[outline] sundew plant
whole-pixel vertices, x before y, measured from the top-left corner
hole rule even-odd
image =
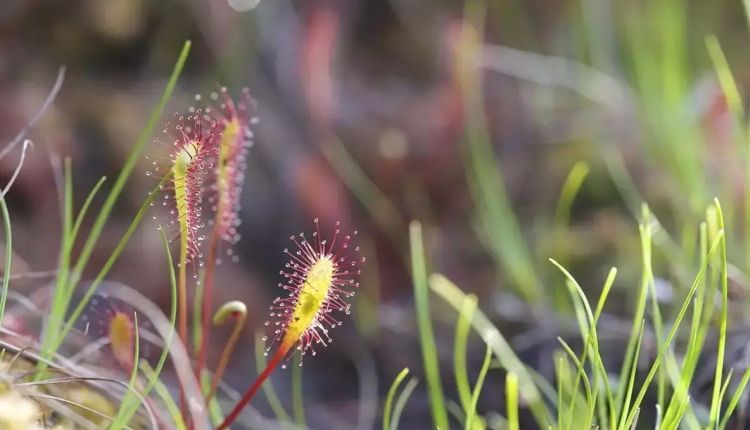
[[[184,78],[191,51],[191,41],[185,41],[160,97],[114,178],[96,177],[83,196],[75,184],[83,182],[83,161],[49,150],[60,215],[60,234],[54,271],[17,273],[26,263],[14,251],[15,217],[29,155],[43,146],[32,142],[34,125],[52,111],[65,84],[65,67],[36,114],[0,152],[0,167],[13,164],[7,175],[0,175],[3,263],[0,293],[0,430],[135,429],[200,430],[257,429],[510,430],[649,429],[726,430],[748,427],[750,367],[747,317],[750,263],[750,123],[743,74],[724,51],[726,33],[694,35],[745,7],[743,19],[750,23],[750,3],[685,4],[679,0],[550,2],[543,7],[517,0],[500,3],[470,0],[449,7],[393,1],[385,3],[401,32],[387,36],[362,26],[401,54],[392,63],[420,63],[419,74],[439,82],[427,97],[404,77],[375,79],[389,61],[356,63],[357,7],[315,2],[274,15],[300,15],[293,32],[253,15],[247,22],[262,28],[256,35],[234,34],[243,44],[269,32],[285,42],[253,57],[279,59],[275,85],[226,86]],[[127,262],[132,271],[158,266],[160,293],[122,283],[116,267],[136,244],[134,236],[159,243],[159,261],[145,251]],[[223,9],[254,15],[257,2],[232,0],[199,18],[215,39],[225,38]],[[499,143],[533,135],[557,148],[508,152]],[[544,44],[536,23],[546,14],[560,15],[553,48]],[[235,67],[234,43],[213,51],[218,76]],[[433,43],[420,30],[438,25],[438,53],[414,55],[405,46]],[[277,235],[268,218],[282,225],[287,216],[306,221],[302,232]],[[517,179],[524,151],[535,153],[532,176]],[[260,266],[273,265],[273,279],[248,275]],[[130,214],[125,194],[145,195]],[[305,119],[294,124],[278,112],[282,107]],[[195,95],[189,103],[172,96],[183,91]],[[243,218],[265,230],[257,238]],[[22,282],[44,280],[32,293]],[[302,150],[282,139],[304,139]],[[516,119],[539,132],[516,129]],[[421,63],[440,63],[426,74]],[[273,189],[269,176],[286,185]],[[115,218],[128,220],[119,232]]]

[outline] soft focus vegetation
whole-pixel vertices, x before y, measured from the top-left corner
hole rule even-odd
[[[0,428],[335,429],[739,429],[748,426],[750,346],[750,116],[747,92],[750,3],[736,0],[710,2],[602,0],[416,2],[404,0],[339,2],[74,0],[75,7],[12,0],[0,9],[1,42],[0,85],[4,91],[0,177],[3,265],[0,304]]]

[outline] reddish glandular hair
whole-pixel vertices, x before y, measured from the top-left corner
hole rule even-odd
[[[157,140],[159,145],[165,147],[170,152],[165,161],[153,161],[154,172],[146,172],[160,178],[167,176],[167,183],[161,187],[166,192],[164,206],[170,201],[174,204],[169,214],[173,217],[168,226],[177,228],[180,238],[180,251],[186,255],[188,262],[202,257],[201,244],[204,238],[201,232],[205,224],[202,218],[202,201],[205,190],[204,185],[207,174],[212,169],[218,150],[218,143],[221,138],[221,128],[219,122],[208,118],[202,110],[196,110],[187,114],[177,114],[173,124],[168,123],[164,130],[165,134],[173,139],[168,144]]]
[[[246,160],[247,152],[253,141],[252,125],[257,124],[256,104],[248,88],[243,88],[241,97],[235,102],[228,93],[226,87],[222,87],[219,94],[211,93],[212,103],[218,103],[216,108],[206,108],[207,115],[218,122],[221,132],[221,137],[218,143],[218,155],[214,188],[216,193],[212,200],[217,214],[216,218],[218,233],[222,240],[230,244],[234,244],[239,241],[240,237],[238,230],[240,223],[241,193],[245,178]]]

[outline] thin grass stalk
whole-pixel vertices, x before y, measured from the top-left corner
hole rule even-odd
[[[2,286],[2,293],[0,293],[0,324],[3,320],[4,314],[7,301],[11,271],[12,259],[13,252],[12,245],[12,234],[10,217],[4,196],[0,196],[0,215],[2,215],[2,219],[5,239],[6,243],[5,250],[5,255]]]
[[[80,280],[84,270],[114,206],[118,199],[138,160],[162,113],[176,86],[177,81],[186,62],[192,42],[186,41],[178,58],[159,102],[150,116],[146,126],[138,138],[103,205],[85,242],[76,264],[67,279],[67,291],[73,291]],[[95,288],[90,288],[76,309],[60,332],[54,336],[44,338],[41,349],[45,356],[51,356],[56,351],[95,291]],[[97,277],[100,279],[92,284],[98,286],[116,259],[135,228],[129,229]],[[50,318],[46,329],[48,333],[59,329],[61,319],[56,321]],[[43,365],[40,371],[47,367]],[[136,227],[139,222],[135,222]],[[130,223],[132,228],[134,223]]]
[[[393,399],[399,387],[404,379],[405,379],[409,372],[409,368],[404,368],[396,377],[392,383],[387,393],[383,411],[383,421],[382,430],[395,430],[395,427],[391,427],[391,419]]]
[[[421,224],[415,220],[410,225],[410,241],[412,268],[412,279],[414,290],[414,297],[420,341],[430,402],[433,425],[441,429],[449,429],[448,419],[444,401],[442,385],[430,311],[427,278],[427,271]]]

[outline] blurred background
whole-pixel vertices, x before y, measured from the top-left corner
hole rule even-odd
[[[557,335],[575,341],[577,329],[561,276],[546,260],[551,256],[566,266],[595,298],[611,265],[621,269],[600,329],[604,352],[616,364],[631,323],[627,319],[641,270],[638,231],[642,200],[648,202],[659,223],[655,261],[659,296],[668,306],[693,280],[698,223],[714,197],[720,197],[730,226],[733,298],[740,329],[747,296],[746,158],[742,96],[748,83],[748,27],[741,1],[617,0],[535,1],[334,0],[183,0],[4,0],[0,8],[0,140],[11,141],[38,111],[64,65],[65,80],[54,102],[27,135],[35,143],[8,198],[14,230],[14,273],[53,270],[58,260],[60,211],[52,160],[57,156],[72,156],[77,207],[103,174],[110,186],[159,97],[185,39],[193,41],[192,52],[163,120],[195,103],[194,96],[226,85],[235,96],[247,86],[257,100],[260,121],[249,157],[242,206],[241,240],[233,249],[239,261],[219,266],[215,303],[239,298],[249,305],[246,338],[231,365],[229,381],[240,390],[255,377],[253,346],[277,290],[289,235],[313,230],[316,216],[326,233],[340,220],[345,230],[357,230],[366,263],[352,314],[334,334],[334,343],[304,364],[305,404],[310,428],[345,429],[379,426],[382,397],[396,374],[405,366],[422,375],[409,264],[409,220],[422,221],[430,269],[446,275],[465,291],[479,295],[481,309],[496,323],[525,362],[552,379]],[[169,291],[157,226],[167,215],[154,208],[108,277],[136,288],[165,308],[169,302]],[[88,277],[100,268],[155,182],[145,174],[149,163],[143,156],[93,257]],[[455,311],[435,300],[432,311],[447,394],[454,392],[451,360]],[[421,383],[405,410],[401,429],[430,428],[427,394]],[[501,412],[503,372],[491,371],[479,405],[481,413]],[[289,406],[289,370],[272,377],[281,402]],[[469,352],[470,375],[478,371],[484,351],[479,339],[472,339]],[[13,288],[27,296],[48,282],[41,278],[16,281]],[[0,183],[12,176],[19,153],[1,160]],[[260,396],[253,406],[270,417],[268,403]],[[215,352],[229,331],[217,330]],[[718,78],[730,67],[735,81]],[[741,98],[724,97],[728,87]]]

